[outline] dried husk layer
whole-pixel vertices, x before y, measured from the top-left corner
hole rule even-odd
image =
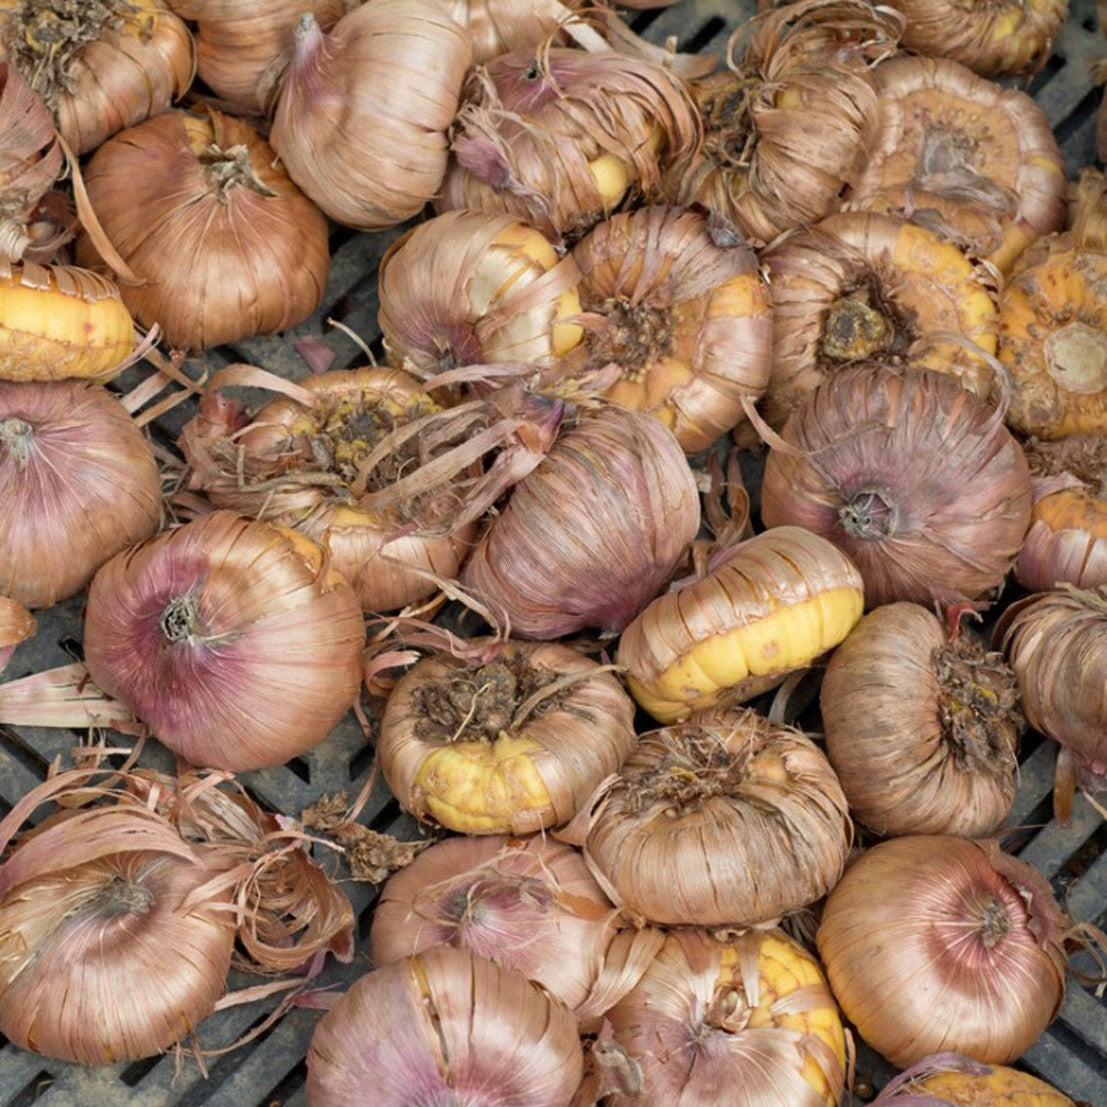
[[[871,1107],[1078,1107],[1072,1100],[1041,1080],[1023,1071],[1005,1066],[986,1066],[963,1055],[948,1053],[924,1058],[888,1083]]]

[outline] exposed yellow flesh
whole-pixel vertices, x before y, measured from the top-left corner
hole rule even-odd
[[[589,167],[606,212],[614,207],[621,199],[630,185],[632,178],[631,168],[621,159],[610,153],[605,152],[590,162]]]

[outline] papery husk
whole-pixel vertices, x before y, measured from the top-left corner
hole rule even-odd
[[[573,1009],[578,1019],[596,1019],[633,986],[664,940],[658,931],[644,930],[636,937],[635,970],[622,976],[619,991],[607,989],[608,963],[618,952],[615,939],[627,926],[590,873],[580,853],[572,847],[540,836],[523,839],[494,836],[485,838],[451,837],[434,845],[389,879],[374,909],[369,952],[374,965],[387,964],[439,944],[450,944],[522,973]]]
[[[1050,55],[1054,38],[1067,17],[1069,8],[1067,0],[995,0],[982,4],[969,0],[891,0],[890,6],[903,13],[907,22],[900,42],[903,48],[917,54],[951,58],[984,77],[1006,74],[1029,74],[1038,70]]]
[[[615,1095],[608,1101],[615,1107],[791,1107],[835,1107],[844,1100],[845,1040],[836,1006],[816,959],[778,930],[713,935],[698,929],[675,929],[637,987],[609,1013],[614,1039],[643,1070],[641,1095]]]
[[[949,604],[976,600],[1001,583],[1015,559],[1029,524],[1032,488],[1025,456],[1002,421],[1002,412],[961,387],[952,376],[928,371],[899,371],[877,363],[844,371],[822,384],[790,418],[766,462],[760,511],[767,526],[800,525],[824,536],[843,549],[862,572],[867,606],[901,600]]]
[[[840,780],[854,817],[883,837],[911,834],[949,834],[975,838],[995,832],[1006,816],[1014,799],[1018,741],[1021,727],[1016,678],[999,653],[987,653],[976,639],[965,632],[949,643],[942,622],[925,607],[895,602],[870,612],[830,657],[821,688],[821,710],[828,756]]]
[[[0,383],[0,485],[4,490],[4,508],[0,513],[0,593],[32,608],[46,608],[80,591],[104,562],[126,547],[154,533],[162,518],[161,480],[150,445],[116,397],[97,384],[83,381]]]
[[[1061,744],[1053,804],[1059,817],[1068,819],[1074,785],[1093,791],[1107,787],[1107,657],[1101,645],[1107,630],[1107,586],[1082,590],[1063,584],[1057,592],[1036,593],[1008,607],[996,627],[995,640],[1017,675],[1026,716],[1032,726]]]
[[[446,212],[417,226],[396,241],[385,254],[379,267],[379,321],[389,362],[417,376],[429,377],[458,366],[508,362],[548,364],[572,350],[583,334],[575,319],[581,309],[576,289],[580,273],[570,256],[559,259],[552,246],[534,228],[511,216],[479,211]]]
[[[853,835],[846,800],[827,759],[802,732],[769,721],[747,708],[720,708],[643,736],[618,773],[591,797],[583,844],[584,855],[615,903],[656,924],[730,926],[763,924],[812,903],[834,886],[843,869]]]
[[[855,362],[879,356],[885,362],[950,373],[977,396],[991,394],[993,371],[986,357],[996,352],[997,317],[993,276],[933,232],[900,219],[873,213],[850,212],[832,215],[813,228],[787,238],[762,256],[770,275],[774,323],[772,371],[764,403],[765,420],[777,430],[824,378]],[[943,340],[955,334],[964,345]]]
[[[461,579],[520,637],[550,640],[589,626],[618,633],[661,591],[688,549],[699,527],[700,511],[694,476],[675,437],[653,417],[610,405],[583,414],[559,436],[537,467],[515,486],[505,508],[490,523],[463,567]]]
[[[705,577],[656,598],[623,633],[616,659],[626,668],[628,684],[636,700],[659,722],[671,723],[719,703],[734,705],[778,685],[791,671],[808,666],[845,637],[861,617],[864,602],[860,572],[840,550],[824,539],[798,527],[779,527],[721,551]]]
[[[320,549],[300,534],[219,510],[162,533],[118,555],[100,569],[90,585],[85,618],[85,659],[95,684],[133,709],[163,743],[192,763],[237,771],[281,764],[320,743],[354,701],[360,685],[360,651],[365,637],[360,606],[351,586],[327,564]]]
[[[1104,492],[1107,475],[1107,443],[1100,435],[1070,436],[1055,442],[1030,441],[1025,447],[1033,479],[1034,497],[1030,526],[1015,566],[1015,577],[1027,591],[1045,591],[1066,583],[1082,589],[1107,584],[1107,497]]]
[[[55,773],[24,797],[0,825],[0,851],[11,844],[0,872],[0,1024],[10,1041],[43,1054],[93,1066],[153,1056],[194,1032],[197,1024],[215,1009],[225,989],[236,933],[243,939],[250,969],[268,971],[297,967],[329,948],[349,959],[353,912],[344,895],[303,852],[295,828],[262,811],[240,790],[223,790],[224,777],[201,773],[174,779],[157,773],[88,769]],[[16,834],[36,808],[51,801],[58,809],[38,826]],[[253,940],[260,931],[280,943],[269,946]]]
[[[4,670],[17,646],[34,635],[38,624],[23,604],[7,596],[0,595],[0,673]]]
[[[144,283],[122,283],[122,299],[144,327],[158,322],[166,340],[176,348],[199,350],[247,337],[278,332],[303,320],[318,306],[325,288],[329,263],[327,221],[275,160],[273,151],[250,125],[209,108],[188,113],[171,111],[122,132],[98,149],[83,174],[89,198],[106,237]],[[98,255],[95,243],[87,235],[78,240],[77,257],[86,265],[95,265]]]
[[[322,31],[327,31],[352,5],[352,0],[268,0],[261,6],[254,0],[165,0],[178,16],[195,22],[196,67],[199,78],[237,113],[259,115],[265,113],[291,51],[294,30],[302,14],[310,11]]]
[[[804,0],[761,15],[738,29],[727,44],[728,70],[692,83],[693,94],[705,128],[703,147],[668,170],[662,195],[682,207],[698,202],[755,246],[765,245],[786,230],[814,223],[839,208],[841,194],[859,177],[877,121],[877,104],[868,70],[870,65],[894,52],[902,27],[902,17],[891,10],[855,0]]]
[[[619,767],[635,744],[633,703],[614,676],[594,662],[564,644],[505,641],[485,665],[448,657],[424,658],[401,678],[389,696],[381,722],[377,753],[382,772],[393,793],[413,816],[467,834],[522,834],[568,823],[600,782]]]
[[[612,212],[631,188],[649,195],[658,188],[665,165],[696,150],[701,138],[700,123],[686,85],[672,70],[642,58],[608,49],[594,53],[547,44],[497,57],[474,69],[450,134],[451,161],[435,206],[438,211],[473,208],[512,214],[540,229],[552,239],[574,240]]]
[[[869,159],[848,200],[848,208],[903,215],[963,244],[970,254],[1005,273],[1029,243],[1062,227],[1065,212],[1066,170],[1055,138],[1043,110],[1023,91],[1004,88],[976,76],[961,64],[945,58],[901,57],[885,61],[872,72],[881,116],[869,150]]]
[[[513,391],[447,411],[412,377],[396,369],[333,370],[292,386],[242,365],[242,380],[289,390],[252,413],[217,389],[208,389],[195,416],[183,429],[178,442],[191,468],[189,486],[203,491],[214,504],[294,528],[327,547],[333,567],[348,578],[365,611],[388,612],[432,595],[442,581],[454,579],[477,534],[477,520],[505,488],[535,465],[556,432],[560,408]],[[499,450],[484,472],[479,459]]]
[[[78,155],[89,152],[113,134],[166,110],[191,84],[195,66],[195,46],[186,24],[158,0],[0,0],[0,54],[18,67],[55,114],[59,133]]]
[[[270,140],[294,182],[333,220],[360,229],[385,229],[417,214],[438,192],[447,164],[446,130],[455,115],[472,51],[467,33],[446,13],[440,0],[375,0],[352,9],[324,36],[312,15],[306,13],[295,31],[292,61],[280,88]]]
[[[891,1080],[870,1107],[1078,1107],[1073,1101],[1043,1081],[1023,1071],[1003,1066],[987,1066],[958,1054],[940,1054],[925,1058]]]
[[[826,902],[817,935],[819,953],[842,1012],[870,1046],[901,1068],[937,1052],[954,1051],[988,1064],[1010,1062],[1022,1054],[1057,1014],[1064,996],[1066,965],[1064,942],[1071,923],[1057,905],[1048,883],[1033,867],[1003,853],[993,840],[972,841],[944,835],[895,838],[875,845],[853,862]]]
[[[402,1107],[412,1102],[412,1089],[419,1088],[428,1102],[478,1102],[491,1094],[514,1107],[566,1107],[582,1077],[583,1057],[575,1020],[566,1006],[516,972],[445,945],[372,971],[354,983],[317,1025],[308,1054],[307,1095],[312,1107],[350,1107],[366,1101],[366,1088],[371,1088],[374,1107]]]
[[[135,347],[134,323],[117,286],[110,280],[87,269],[66,265],[44,265],[28,260],[12,264],[0,259],[0,381],[56,381],[66,378],[107,379],[129,359]]]
[[[15,261],[19,261],[32,238],[26,225],[36,205],[62,172],[63,155],[49,110],[16,68],[5,60],[0,65],[0,256]]]
[[[758,400],[768,380],[772,325],[770,295],[752,252],[742,244],[715,245],[705,215],[666,207],[649,207],[605,220],[574,248],[572,257],[582,275],[578,290],[585,315],[585,340],[558,366],[558,377],[616,365],[620,378],[603,392],[609,401],[654,414],[671,430],[686,453],[697,453],[743,420],[743,401]]]

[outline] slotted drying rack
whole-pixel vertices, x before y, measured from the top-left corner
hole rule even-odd
[[[179,1067],[172,1055],[95,1070],[46,1059],[0,1041],[0,1107],[305,1107],[305,1055],[319,1013],[295,1009],[274,1027],[240,1049],[209,1061],[206,1078],[187,1056]],[[1049,817],[1055,747],[1033,736],[1023,751],[1017,797],[1007,825],[1018,828],[1015,851],[1045,874],[1075,920],[1107,924],[1107,823],[1079,796],[1069,825],[1061,826]],[[334,369],[364,364],[364,356],[349,335],[327,323],[336,318],[380,352],[375,272],[382,253],[404,228],[370,235],[337,228],[332,236],[332,264],[323,306],[308,320],[280,336],[251,339],[204,355],[209,370],[237,361],[251,362],[291,379],[303,379],[310,371],[292,346],[297,337],[314,336],[335,351]],[[1107,53],[1107,40],[1097,31],[1092,0],[1072,0],[1072,13],[1055,42],[1053,56],[1025,87],[1041,105],[1054,128],[1071,176],[1094,161],[1094,127],[1101,91],[1092,84],[1088,62]],[[1073,980],[1058,1018],[1020,1062],[1074,1098],[1107,1107],[1107,1003]],[[284,766],[241,776],[248,789],[266,806],[295,816],[324,794],[344,791],[354,797],[368,777],[372,753],[352,715],[348,715],[322,745]],[[658,44],[675,35],[681,50],[723,53],[730,32],[755,10],[752,0],[683,0],[672,8],[638,14],[631,23],[639,33]],[[42,779],[52,758],[67,755],[80,738],[76,733],[28,727],[0,729],[0,816]],[[80,653],[82,596],[37,614],[38,636],[19,648],[6,676],[12,678],[73,661]],[[329,965],[318,983],[343,988],[370,968],[365,946],[376,888],[351,882],[347,888],[358,917],[358,953],[351,965]],[[263,1019],[268,1007],[255,1004],[224,1011],[201,1024],[197,1041],[207,1049],[230,1043]],[[361,818],[374,828],[408,840],[420,837],[420,831],[379,781]],[[858,1059],[858,1082],[880,1087],[893,1070],[863,1048]],[[169,446],[192,411],[184,405],[158,420],[151,429],[156,439]],[[142,762],[170,771],[169,753],[151,741]],[[253,983],[254,977],[232,978],[232,987]]]

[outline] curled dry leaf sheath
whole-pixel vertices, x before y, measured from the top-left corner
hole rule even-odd
[[[389,963],[439,944],[451,944],[520,972],[572,1008],[579,1019],[590,1014],[599,1015],[619,996],[608,991],[605,981],[611,960],[618,960],[624,925],[575,848],[542,836],[518,839],[496,836],[484,838],[450,837],[432,846],[387,882],[373,913],[369,955],[376,966]],[[662,939],[644,933],[651,956]],[[639,957],[634,972],[639,975],[649,961]]]
[[[950,603],[976,599],[1001,583],[1015,559],[1029,524],[1032,488],[1025,456],[1002,421],[1002,413],[966,390],[947,374],[870,365],[847,370],[824,382],[790,418],[767,461],[762,492],[762,516],[767,525],[796,524],[826,537],[846,551],[864,577],[866,603],[871,606],[898,600]]]
[[[845,554],[823,538],[797,527],[779,527],[741,543],[726,553],[726,560],[700,580],[659,597],[626,628],[619,643],[618,663],[626,667],[628,683],[636,700],[659,721],[667,723],[687,718],[691,712],[717,704],[742,702],[780,683],[789,672],[808,665],[843,639],[862,616],[862,578]]]
[[[785,230],[814,223],[838,208],[842,192],[859,175],[877,119],[877,104],[868,70],[870,63],[894,51],[903,24],[899,13],[856,0],[804,0],[761,15],[734,34],[728,46],[728,70],[693,82],[692,89],[706,135],[700,148],[674,163],[665,176],[664,196],[682,206],[698,202],[756,246],[767,244]]]
[[[194,42],[187,26],[160,0],[1,0],[0,5],[0,48],[9,61],[20,69],[55,114],[60,134],[78,155],[91,151],[116,132],[166,110],[190,86],[195,66]]]
[[[90,202],[109,241],[144,283],[122,285],[122,298],[143,326],[159,324],[166,340],[175,347],[198,350],[246,337],[280,331],[302,320],[316,308],[323,294],[329,263],[326,220],[275,161],[272,149],[247,123],[209,109],[195,112],[168,112],[127,130],[104,144],[91,159],[84,176]],[[93,265],[97,247],[87,235],[78,241],[78,258]]]
[[[1085,589],[1107,584],[1107,440],[1098,435],[1076,435],[1053,442],[1032,441],[1025,446],[1034,484],[1034,501],[1030,525],[1014,570],[1018,580],[1028,591],[1047,591],[1063,582]]]
[[[1107,783],[1107,652],[1102,645],[1107,637],[1107,585],[1083,591],[1063,584],[1059,591],[1035,594],[1007,609],[996,629],[997,640],[1018,677],[1026,717],[1032,726],[1060,743],[1062,752],[1058,760],[1055,807],[1063,814],[1071,800],[1074,776],[1079,786],[1098,791]]]
[[[513,632],[528,638],[556,638],[588,626],[620,632],[665,585],[693,540],[701,520],[694,476],[674,435],[652,417],[611,405],[581,416],[575,425],[561,434],[537,467],[515,486],[506,507],[490,523],[463,568],[462,581],[508,621]]]
[[[642,1066],[642,1094],[612,1098],[613,1107],[804,1107],[835,1107],[843,1100],[845,1040],[838,1011],[816,959],[779,931],[752,931],[736,935],[712,935],[701,929],[673,930],[638,986],[609,1013],[615,1040]]]
[[[668,68],[611,49],[594,53],[546,45],[497,57],[473,71],[451,134],[452,159],[437,203],[438,210],[474,208],[511,213],[541,229],[552,238],[575,238],[607,216],[634,185],[648,195],[658,188],[665,163],[694,151],[700,140],[699,120],[683,80]]]
[[[992,283],[981,267],[973,265],[957,247],[925,228],[881,214],[852,212],[833,215],[810,230],[791,236],[763,256],[770,273],[774,320],[772,373],[764,403],[767,422],[778,429],[823,379],[845,366],[872,358],[950,373],[975,394],[989,395],[993,374],[984,356],[996,353],[997,311]],[[942,340],[946,335],[955,335],[962,344]]]
[[[910,834],[951,834],[974,838],[994,832],[1005,818],[1014,797],[1017,747],[1021,722],[1015,676],[998,653],[989,653],[967,632],[948,643],[942,622],[924,607],[898,602],[882,606],[867,615],[830,658],[821,689],[821,707],[827,750],[855,818],[882,836]]]
[[[567,1107],[583,1075],[583,1058],[576,1022],[568,1008],[517,972],[448,946],[440,946],[375,970],[358,980],[316,1026],[308,1055],[307,1095],[312,1107],[355,1107],[366,1102],[366,1088],[371,1089],[374,1107],[402,1107],[415,1102],[503,1103],[518,1107]]]
[[[564,3],[537,3],[533,0],[441,0],[455,21],[464,26],[472,42],[474,64],[481,64],[499,55],[536,46],[558,33],[559,25],[573,11],[585,6],[582,0],[568,0]]]
[[[385,779],[401,803],[418,818],[432,820],[455,831],[472,834],[528,833],[569,822],[601,780],[616,770],[634,746],[633,704],[616,678],[596,664],[565,645],[506,642],[496,658],[481,667],[446,658],[422,660],[399,681],[389,697],[381,723],[378,754]]]
[[[98,572],[90,587],[85,620],[85,659],[95,684],[131,707],[163,742],[190,762],[238,771],[280,764],[320,743],[352,703],[360,685],[360,652],[364,635],[360,607],[351,586],[325,563],[318,547],[297,533],[219,510],[165,532],[116,556]]]
[[[1021,251],[1038,237],[1058,230],[1064,221],[1066,182],[1064,163],[1049,124],[1040,107],[1025,92],[1003,88],[981,78],[953,60],[924,57],[898,57],[879,65],[873,75],[880,104],[880,120],[866,166],[848,202],[851,208],[905,215],[965,244],[972,255],[989,261],[1001,271],[1007,272]]]
[[[897,1066],[906,1067],[935,1052],[956,1051],[986,1063],[1006,1063],[1022,1055],[1057,1013],[1064,995],[1066,964],[1064,937],[1071,924],[1058,907],[1047,882],[1032,866],[1002,853],[994,842],[939,836],[913,836],[878,843],[853,862],[827,900],[817,936],[819,954],[842,1012],[867,1042]]]
[[[0,592],[32,608],[47,607],[80,591],[104,562],[128,545],[152,535],[161,521],[161,485],[152,449],[119,401],[101,386],[83,381],[0,383],[0,482],[5,502],[0,514]]]
[[[7,61],[0,61],[0,257],[18,261],[32,238],[26,225],[37,203],[52,186],[62,170],[63,157],[49,110],[16,68]]]
[[[888,1083],[871,1107],[1078,1107],[1072,1100],[1041,1080],[1023,1071],[1005,1066],[984,1065],[958,1054],[947,1053],[924,1058]]]
[[[580,273],[570,257],[559,259],[551,244],[536,230],[512,216],[472,211],[448,212],[422,223],[397,241],[383,257],[379,277],[379,321],[390,363],[426,378],[457,366],[510,362],[546,364],[564,355],[580,341],[583,332],[575,320],[581,309],[577,289]]]
[[[986,5],[970,0],[892,0],[891,5],[907,18],[900,45],[914,53],[951,58],[982,76],[1030,72],[1040,67],[1049,56],[1053,39],[1069,12],[1068,0],[990,0]]]
[[[86,269],[63,265],[42,265],[29,261],[11,264],[0,260],[0,381],[55,381],[65,378],[106,378],[129,357],[135,345],[133,320],[113,282]]]
[[[167,0],[168,6],[180,17],[194,21],[198,76],[227,104],[241,114],[262,114],[268,106],[267,101],[277,88],[292,47],[294,30],[302,14],[310,11],[321,28],[326,31],[344,14],[350,5],[347,0],[269,0],[262,6],[255,0]]]
[[[472,49],[464,29],[450,17],[440,0],[384,0],[355,7],[324,36],[313,16],[306,13],[295,31],[293,58],[280,90],[270,139],[293,180],[332,220],[361,229],[385,229],[417,214],[438,191],[447,164],[446,130],[457,111],[461,88],[470,63]]]
[[[747,708],[729,708],[695,715],[687,721],[643,736],[618,773],[594,796],[583,848],[591,868],[601,876],[614,901],[656,924],[749,925],[764,923],[814,902],[834,885],[842,871],[853,834],[845,797],[826,757],[801,732],[771,722]]]
[[[723,247],[713,243],[706,216],[673,208],[652,207],[617,215],[598,225],[572,252],[582,277],[579,290],[583,310],[589,314],[585,342],[570,354],[561,371],[573,373],[578,364],[598,371],[613,363],[621,375],[605,392],[611,401],[656,415],[674,434],[686,453],[701,451],[743,419],[743,399],[757,400],[768,378],[772,320],[768,291],[751,250],[739,243]]]

